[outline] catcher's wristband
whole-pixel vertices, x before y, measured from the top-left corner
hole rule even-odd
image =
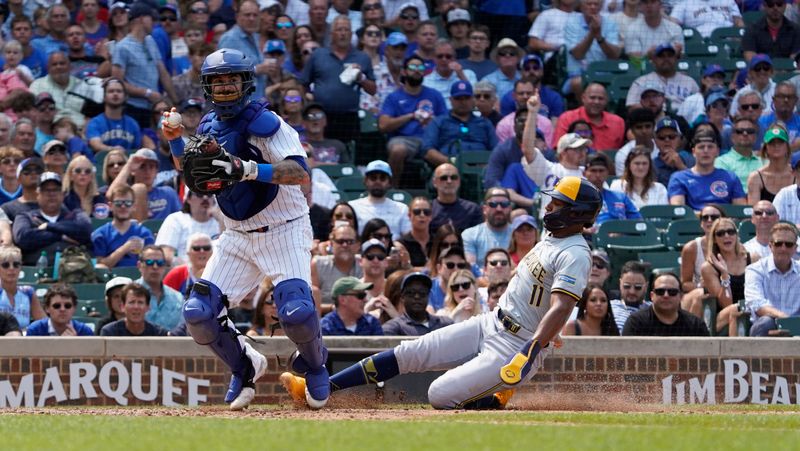
[[[177,158],[181,158],[184,154],[185,145],[182,137],[179,137],[169,141],[170,148],[171,154]]]
[[[273,165],[266,163],[262,163],[257,165],[257,175],[256,180],[266,183],[270,183],[273,178]]]

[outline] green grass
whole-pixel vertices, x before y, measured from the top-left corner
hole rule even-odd
[[[89,450],[93,449],[158,450],[244,450],[248,449],[293,450],[483,450],[547,449],[568,450],[708,450],[797,449],[800,442],[800,416],[795,408],[786,409],[721,406],[712,408],[686,407],[663,413],[545,412],[514,411],[481,413],[475,412],[414,417],[408,420],[346,420],[352,410],[342,412],[341,420],[319,420],[317,413],[307,412],[308,419],[297,419],[298,413],[288,412],[293,419],[279,419],[280,411],[263,411],[263,418],[253,415],[238,417],[227,414],[223,417],[95,415],[56,415],[28,414],[0,415],[0,434],[3,450]],[[136,413],[141,414],[146,408],[136,408]]]

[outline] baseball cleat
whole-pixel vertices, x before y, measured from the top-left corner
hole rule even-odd
[[[508,389],[493,394],[495,399],[498,403],[500,409],[505,409],[508,403],[515,393],[515,389]]]
[[[289,372],[285,372],[280,375],[279,380],[293,400],[296,403],[300,404],[305,402],[306,383],[304,377],[296,376]]]
[[[245,382],[242,377],[235,375],[232,376],[228,392],[226,395],[226,401],[233,398],[230,402],[230,410],[241,410],[249,406],[255,397],[255,382],[267,371],[267,359],[261,354],[256,351],[246,343],[245,350],[251,364],[249,371],[254,375]]]

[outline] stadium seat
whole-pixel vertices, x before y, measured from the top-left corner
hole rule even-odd
[[[650,271],[657,272],[664,272],[670,270],[677,272],[680,267],[680,252],[676,251],[660,251],[658,252],[643,252],[638,254],[639,261],[648,266]]]
[[[745,33],[745,28],[739,27],[720,27],[713,30],[709,39],[710,40],[728,40],[741,41],[741,40]]]
[[[750,328],[752,324],[751,323],[749,314],[745,313],[737,317],[736,326],[736,336],[745,337],[749,336]]]
[[[106,318],[100,317],[76,316],[75,316],[74,315],[73,319],[80,322],[86,324],[97,336],[98,330],[99,324]]]
[[[793,73],[796,69],[796,65],[794,60],[790,58],[772,58],[774,73],[781,73],[786,72]]]
[[[105,185],[105,183],[102,178],[103,168],[104,162],[109,152],[107,151],[101,151],[94,155],[96,163],[96,169],[95,176],[99,187]]]
[[[705,58],[716,58],[723,57],[727,59],[728,55],[723,48],[715,44],[709,44],[702,42],[700,43],[687,43],[684,53],[685,56],[690,59]]]
[[[95,218],[91,218],[91,222],[92,230],[96,230],[107,223],[111,222],[113,218],[99,219]]]
[[[639,75],[633,74],[621,74],[614,77],[608,90],[609,100],[607,110],[624,116],[627,112],[626,101],[630,88]]]
[[[603,84],[605,86],[609,86],[618,75],[624,74],[633,75],[638,77],[641,73],[637,67],[628,61],[622,60],[602,60],[591,62],[584,73],[583,78],[584,85],[590,82]]]
[[[79,301],[82,302],[88,300],[103,300],[105,295],[105,284],[101,283],[86,284],[80,283],[82,284],[72,284],[72,286],[75,290],[78,296]]]
[[[151,220],[146,220],[141,224],[145,227],[150,230],[153,234],[155,236],[157,235],[158,231],[163,223],[163,220],[159,219],[149,219]]]
[[[800,317],[789,317],[787,318],[783,318],[777,319],[778,329],[783,331],[787,331],[793,336],[800,336]]]
[[[404,204],[409,205],[413,197],[409,192],[403,190],[391,189],[386,192],[386,197],[393,200]]]
[[[594,236],[595,247],[605,249],[608,253],[611,260],[612,278],[619,275],[619,271],[624,263],[631,260],[638,260],[639,253],[666,250],[660,239],[660,234],[652,224],[641,220],[610,220],[601,224],[597,232]]]
[[[691,219],[696,218],[691,208],[683,206],[663,205],[648,205],[641,208],[640,212],[642,216],[661,230],[666,230],[671,222],[680,219]]]
[[[683,31],[684,41],[685,45],[694,44],[703,44],[703,37],[697,29],[687,27],[682,30]]]
[[[764,11],[747,11],[742,14],[743,21],[746,27],[760,20],[764,15]]]
[[[89,299],[85,300],[79,298],[79,308],[77,313],[81,313],[81,316],[92,317],[106,317],[109,313],[108,307],[104,299]]]
[[[116,267],[111,270],[113,277],[127,277],[133,280],[138,280],[141,276],[139,269],[135,266],[126,266],[124,267]]]
[[[743,220],[738,225],[740,241],[743,243],[748,241],[756,236],[756,229],[754,224],[749,220]]]
[[[366,189],[364,182],[363,176],[359,175],[354,175],[352,176],[345,176],[340,178],[335,181],[335,185],[343,200],[351,200],[359,198],[360,196]]]
[[[716,309],[717,299],[713,297],[709,297],[702,301],[702,315],[701,317],[706,325],[709,331],[711,336],[716,336],[716,322],[717,314]]]
[[[20,272],[18,282],[20,284],[33,284],[37,282],[39,277],[37,273],[36,267],[32,266],[23,266]]]
[[[727,216],[739,220],[748,219],[752,216],[753,208],[752,206],[746,205],[722,204],[724,205],[720,205]]]
[[[704,232],[700,225],[699,220],[693,219],[683,219],[679,220],[676,220],[670,223],[665,234],[665,243],[668,248],[672,250],[679,250],[688,242],[704,234]]]
[[[479,202],[483,194],[483,174],[491,154],[491,150],[479,150],[475,151],[461,151],[456,158],[455,164],[462,179],[461,188],[461,196],[472,201]]]
[[[379,132],[377,118],[375,115],[368,111],[363,110],[359,110],[358,113],[360,120],[360,129],[361,133],[375,133]]]
[[[342,177],[349,176],[358,175],[360,174],[355,166],[350,164],[324,164],[322,165],[318,165],[317,167],[330,177],[334,181]]]

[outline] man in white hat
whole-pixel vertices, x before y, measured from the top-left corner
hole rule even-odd
[[[519,62],[525,53],[511,38],[503,38],[499,42],[496,48],[491,51],[491,58],[499,68],[482,79],[488,81],[495,85],[497,91],[497,95],[500,99],[513,89],[515,82],[521,78],[518,69]]]

